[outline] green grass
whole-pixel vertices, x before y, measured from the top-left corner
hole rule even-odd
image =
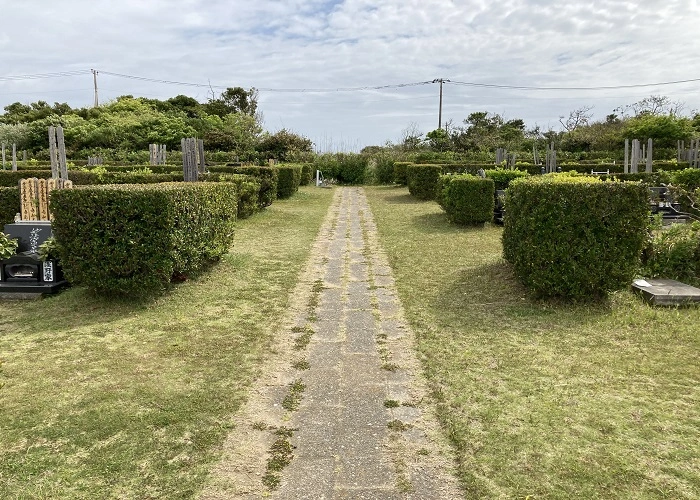
[[[211,272],[194,281],[184,283],[153,303],[137,304],[94,298],[81,289],[70,289],[57,296],[34,302],[1,302],[0,351],[0,498],[190,498],[199,491],[230,427],[231,418],[245,399],[248,386],[257,376],[295,284],[333,195],[330,190],[304,188],[289,200],[275,202],[268,210],[238,224],[234,248]]]
[[[613,295],[606,302],[578,305],[533,300],[519,284],[501,258],[500,227],[466,228],[449,224],[436,202],[416,202],[404,188],[366,188],[383,246],[388,254],[407,316],[417,337],[419,355],[437,401],[440,422],[452,442],[458,458],[459,479],[468,498],[700,498],[700,308],[674,309],[650,308],[627,290]]]

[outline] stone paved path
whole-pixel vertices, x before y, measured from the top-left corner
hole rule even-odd
[[[274,432],[250,431],[251,420],[265,415],[258,429],[290,429],[288,441],[293,447],[293,457],[288,465],[275,474],[279,486],[271,493],[274,499],[359,499],[462,498],[450,470],[453,464],[440,437],[431,411],[425,408],[426,392],[412,345],[411,333],[406,326],[389,266],[377,240],[376,229],[362,188],[336,188],[335,197],[323,230],[316,243],[303,285],[308,293],[296,290],[297,308],[292,310],[287,346],[277,346],[277,357],[291,365],[265,381],[238,422],[239,430],[233,433],[227,445],[229,453],[218,469],[219,486],[205,491],[204,498],[257,498],[270,493],[254,486],[266,474],[261,459],[253,456],[275,440]],[[289,411],[290,387],[295,383],[304,389],[293,394],[301,396]],[[301,348],[299,340],[306,334],[309,345]],[[228,475],[230,485],[220,481]]]

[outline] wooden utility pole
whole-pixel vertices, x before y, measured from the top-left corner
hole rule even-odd
[[[98,71],[94,69],[91,69],[93,75],[94,85],[94,107],[99,107],[98,96],[97,77]]]

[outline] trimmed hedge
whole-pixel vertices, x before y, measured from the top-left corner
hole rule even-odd
[[[175,173],[153,174],[137,172],[95,172],[75,170],[68,170],[68,178],[76,185],[119,184],[133,184],[175,182],[183,180],[183,173]],[[32,177],[40,179],[50,179],[52,175],[51,170],[0,171],[0,187],[14,187],[19,185],[19,180]]]
[[[301,166],[297,165],[277,165],[276,167],[278,171],[277,196],[278,199],[283,199],[288,198],[298,191],[301,178]]]
[[[352,185],[363,184],[366,180],[369,162],[368,158],[364,155],[352,153],[326,153],[316,157],[313,164],[314,168],[320,170],[327,179],[333,178],[340,184],[347,184]]]
[[[171,182],[183,182],[184,178],[182,173],[169,173],[154,174],[135,172],[121,172],[117,171],[109,172],[69,171],[68,178],[73,181],[74,185],[95,185],[118,184],[153,184]]]
[[[314,172],[313,165],[309,163],[300,164],[302,169],[301,171],[300,186],[305,186],[311,184],[314,179]]]
[[[86,166],[81,169],[73,168],[69,168],[69,171],[89,171],[93,169],[103,169],[109,172],[130,172],[148,170],[155,174],[183,173],[183,169],[182,165],[167,165],[134,164],[136,165],[102,165]]]
[[[528,176],[527,172],[519,170],[502,169],[493,169],[485,170],[486,177],[494,181],[496,190],[505,190],[509,186],[510,182],[516,179]]]
[[[471,225],[481,224],[492,221],[493,217],[495,201],[495,182],[491,179],[486,179],[468,174],[447,174],[439,177],[439,191],[438,202],[446,213],[449,221],[460,224]]]
[[[408,187],[410,194],[421,200],[436,200],[438,193],[438,182],[443,168],[439,165],[412,164],[407,166],[406,174]]]
[[[258,199],[258,205],[261,209],[271,205],[277,198],[277,188],[279,175],[277,167],[261,166],[234,166],[227,172],[231,173],[249,175],[255,177],[260,183],[260,189]]]
[[[407,162],[395,162],[393,169],[393,181],[398,184],[403,185],[407,185],[407,167],[413,163]]]
[[[0,170],[0,187],[18,187],[20,180],[27,178],[50,179],[52,175],[51,170],[42,170],[20,171]]]
[[[240,174],[220,174],[217,180],[223,182],[229,182],[235,185],[238,196],[238,200],[237,219],[243,219],[248,218],[259,210],[258,198],[260,189],[260,181],[252,176]]]
[[[180,279],[201,270],[212,261],[227,253],[232,243],[237,209],[237,197],[234,185],[227,183],[170,183],[155,185],[122,185],[94,186],[54,191],[51,196],[51,205],[54,216],[52,226],[65,276],[71,283],[83,285],[100,293],[128,296],[148,296],[166,289],[172,278]]]
[[[674,172],[671,177],[672,183],[686,190],[691,191],[700,188],[700,169],[692,168],[686,168],[686,169]]]
[[[515,180],[506,192],[505,203],[506,210],[503,237],[503,256],[512,265],[518,278],[538,295],[580,299],[605,296],[609,292],[629,286],[639,267],[641,254],[649,227],[648,190],[638,183],[605,182],[585,176],[554,176],[548,175]]]
[[[664,171],[658,171],[656,172],[648,173],[644,172],[638,173],[626,173],[605,174],[598,176],[603,180],[615,180],[625,182],[634,181],[638,181],[647,186],[659,186],[662,184],[668,184],[671,180],[671,174]]]
[[[20,192],[19,187],[0,187],[0,231],[4,225],[14,222],[15,215],[20,211],[21,202],[20,199]]]

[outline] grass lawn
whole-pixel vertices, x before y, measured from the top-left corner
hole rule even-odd
[[[141,305],[95,298],[81,289],[70,289],[57,296],[34,302],[0,301],[0,498],[190,498],[198,492],[229,428],[231,416],[246,398],[246,389],[260,371],[268,347],[331,200],[333,191],[303,187],[292,199],[276,202],[264,212],[239,222],[233,249],[211,272],[194,281],[183,283],[155,302]]]
[[[459,477],[468,498],[700,498],[700,308],[666,309],[648,307],[628,291],[615,293],[604,304],[572,305],[534,300],[519,285],[501,258],[500,227],[466,228],[449,224],[437,203],[415,201],[404,188],[384,187],[366,189],[384,248],[388,254],[407,315],[417,337],[420,358],[439,403],[439,417],[457,452]]]

